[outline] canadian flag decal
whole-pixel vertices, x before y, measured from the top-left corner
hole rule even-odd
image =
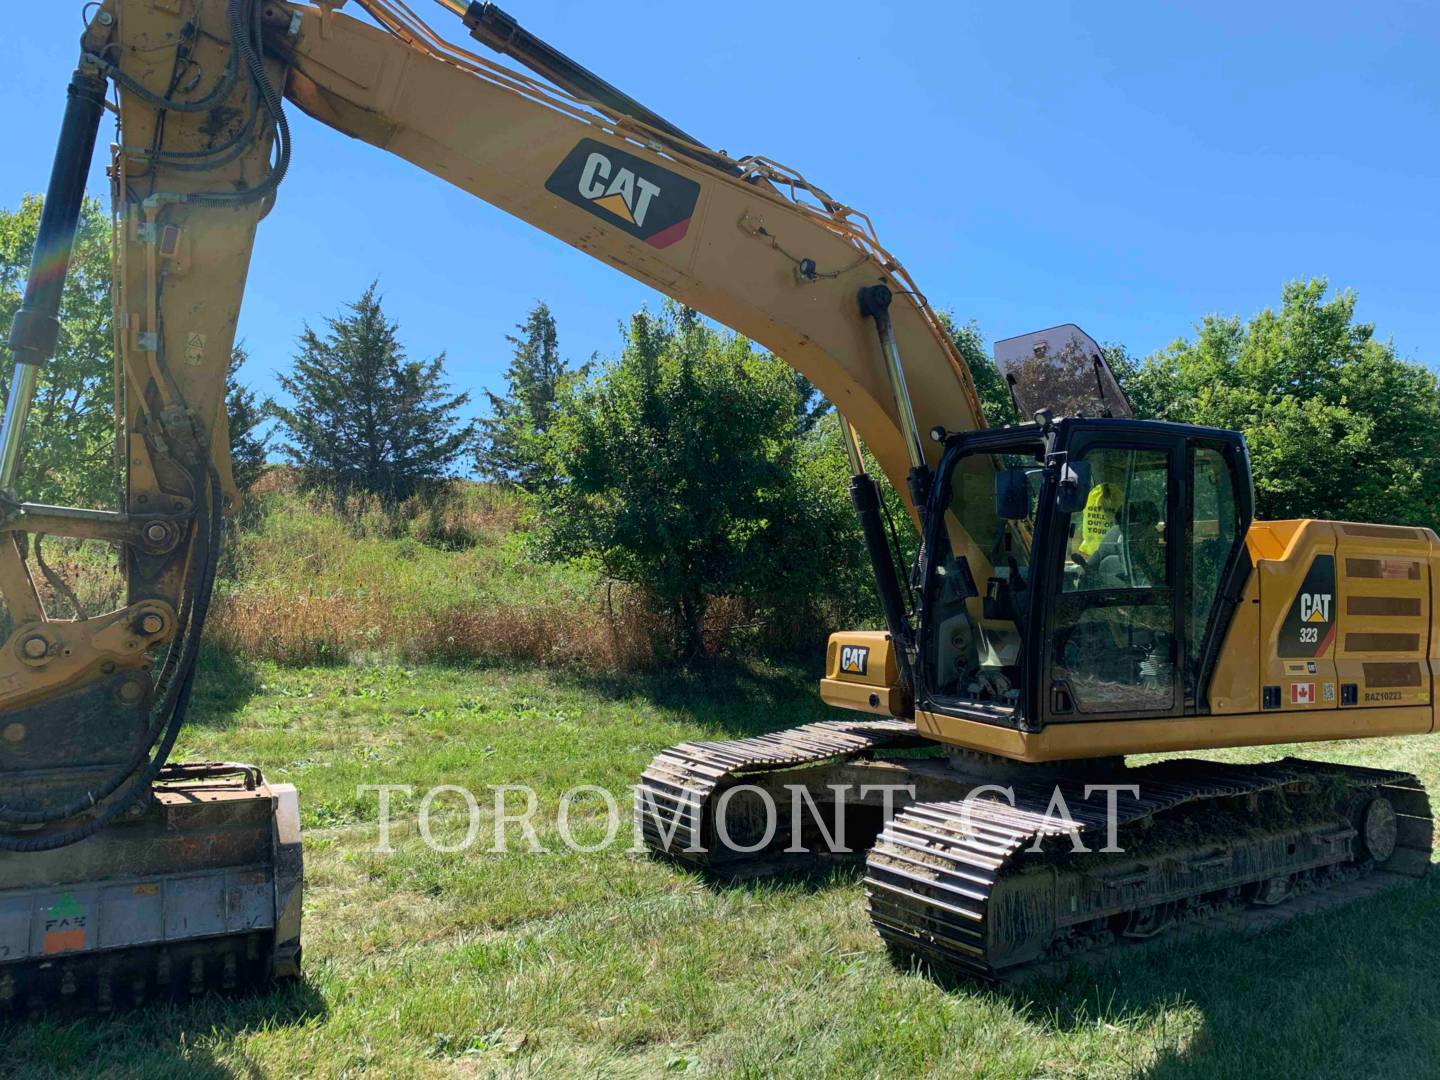
[[[1290,704],[1295,705],[1308,705],[1316,702],[1316,688],[1314,682],[1295,682],[1290,685]]]

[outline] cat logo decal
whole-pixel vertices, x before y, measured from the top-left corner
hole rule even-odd
[[[1281,657],[1321,658],[1325,656],[1335,639],[1337,626],[1334,607],[1335,583],[1335,560],[1332,554],[1319,554],[1314,559],[1288,611],[1280,631],[1278,652]]]
[[[656,248],[666,248],[686,236],[699,196],[700,184],[662,168],[652,162],[593,139],[581,139],[546,181],[546,190],[586,210],[610,224]]]

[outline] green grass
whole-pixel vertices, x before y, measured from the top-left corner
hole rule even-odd
[[[737,736],[824,717],[809,671],[758,666],[720,668],[703,675],[590,679],[526,668],[246,667],[213,656],[183,754],[256,761],[271,779],[300,785],[308,848],[304,983],[262,997],[153,1009],[113,1019],[0,1027],[1,1070],[21,1075],[206,1076],[654,1076],[671,1072],[713,1076],[1244,1077],[1432,1075],[1440,1056],[1440,877],[1249,940],[1216,939],[1141,953],[1118,968],[1006,993],[942,984],[893,966],[867,924],[858,872],[844,869],[818,880],[721,886],[617,847],[596,855],[566,852],[550,826],[539,830],[551,853],[484,854],[492,820],[483,795],[488,784],[532,783],[548,822],[564,789],[585,782],[623,791],[657,749],[685,738]],[[418,842],[409,823],[396,827],[394,855],[375,855],[375,798],[356,799],[357,783],[462,784],[482,794],[482,842],[468,855],[435,855]],[[1440,746],[1422,739],[1285,748],[1321,758],[1412,769],[1433,785],[1440,780]],[[576,813],[581,839],[599,837],[599,818]],[[436,830],[452,838],[461,824],[453,813]],[[1236,758],[1276,756],[1274,749],[1223,755]],[[413,818],[414,801],[399,804],[396,817]]]

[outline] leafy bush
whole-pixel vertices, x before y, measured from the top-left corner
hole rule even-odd
[[[749,614],[801,618],[834,592],[837,568],[852,558],[855,527],[845,511],[845,473],[837,439],[830,454],[819,448],[807,391],[780,360],[753,351],[748,341],[706,325],[693,310],[668,305],[660,316],[642,312],[632,318],[622,354],[576,390],[556,420],[553,459],[558,482],[544,493],[545,549],[553,560],[591,559],[604,575],[646,592],[667,619],[673,644],[683,658],[707,652],[706,612],[716,597],[737,601]]]

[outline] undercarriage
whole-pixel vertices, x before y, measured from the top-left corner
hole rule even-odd
[[[874,927],[893,953],[949,975],[1003,982],[1061,970],[1077,958],[1091,963],[1135,945],[1208,931],[1259,932],[1289,918],[1365,898],[1423,875],[1430,864],[1433,831],[1428,795],[1411,774],[1291,759],[1252,765],[1181,759],[1131,767],[1116,758],[1031,766],[974,753],[947,755],[903,720],[825,722],[739,741],[685,743],[660,753],[645,772],[636,797],[637,823],[652,851],[703,871],[728,875],[773,874],[864,854],[867,904]]]

